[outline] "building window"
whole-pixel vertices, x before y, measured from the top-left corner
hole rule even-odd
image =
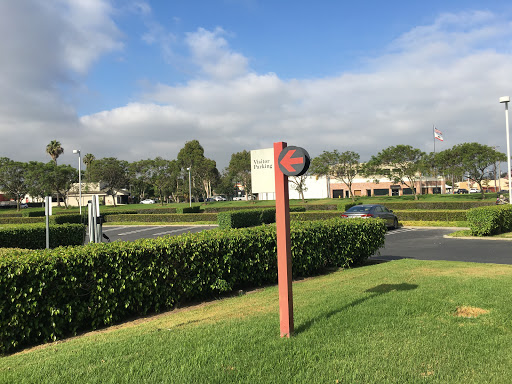
[[[389,195],[389,189],[374,189],[374,196],[384,196]]]
[[[333,192],[333,198],[341,198],[345,197],[343,195],[343,190],[341,189],[334,189]]]

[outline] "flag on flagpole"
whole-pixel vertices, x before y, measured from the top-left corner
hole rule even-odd
[[[444,141],[443,137],[442,136],[442,132],[436,128],[434,128],[434,138],[440,140],[440,141]]]

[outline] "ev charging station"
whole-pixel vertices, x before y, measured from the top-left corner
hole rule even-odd
[[[97,195],[94,195],[92,200],[88,201],[88,225],[89,243],[98,243],[102,242],[102,219],[100,215],[100,210],[99,199]]]

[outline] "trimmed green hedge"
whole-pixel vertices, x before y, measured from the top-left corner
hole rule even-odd
[[[413,202],[415,201],[395,202],[387,202],[377,203],[383,205],[389,209],[396,210],[442,210],[466,210],[478,207],[494,205],[496,201],[492,200],[488,200],[484,201],[460,201],[462,202],[455,201],[435,202],[421,201]]]
[[[197,214],[191,213],[189,214],[111,214],[105,217],[105,222],[190,222],[213,221],[217,220],[217,213],[207,213]]]
[[[0,228],[0,247],[7,248],[45,249],[46,245],[46,224],[28,224],[23,226],[18,225],[6,226]],[[50,225],[49,231],[50,248],[69,245],[82,245],[85,237],[85,225],[79,224],[65,224],[61,225]]]
[[[467,212],[467,220],[469,224],[472,236],[488,236],[512,231],[512,207],[509,203],[508,205],[497,205],[489,207],[476,208],[472,209]]]
[[[245,287],[277,282],[277,266],[275,226],[259,226],[254,228],[221,231],[215,230],[181,236],[139,240],[134,242],[120,242],[93,244],[81,247],[69,247],[46,251],[18,252],[0,257],[0,352],[7,352],[32,344],[51,341],[83,331],[117,323],[133,316],[167,310],[179,303],[211,297],[223,292]],[[291,224],[291,251],[293,259],[293,277],[315,275],[329,267],[342,267],[361,262],[373,254],[384,244],[385,226],[381,220],[366,220],[356,221],[338,219],[320,222],[299,222]]]
[[[337,211],[314,211],[310,212],[309,211],[305,212],[290,212],[290,220],[304,221],[319,220],[327,220],[338,217],[341,217],[341,212]]]
[[[273,223],[275,222],[275,208],[268,208],[264,209],[253,209],[233,211],[223,212],[218,212],[218,224],[220,229],[237,228],[241,228]],[[290,208],[290,213],[295,212],[305,212],[305,208],[303,207],[294,206]]]
[[[144,214],[154,214],[177,213],[177,208],[170,208],[167,207],[163,208],[157,208],[139,209],[135,212],[133,213]],[[118,212],[116,213],[121,213],[126,214],[127,212],[116,211]]]
[[[180,207],[176,208],[176,212],[179,214],[196,213],[202,213],[201,207],[199,206],[193,206],[191,207]]]
[[[400,221],[466,221],[466,210],[451,210],[403,210],[393,210],[393,211]]]
[[[86,216],[83,220],[81,215],[77,214],[67,214],[63,215],[52,215],[49,220],[50,224],[56,224],[77,223],[81,223],[87,221]],[[41,223],[45,223],[45,217],[39,217],[0,217],[0,224],[22,224]]]

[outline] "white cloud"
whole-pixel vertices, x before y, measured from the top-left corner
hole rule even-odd
[[[227,42],[222,36],[227,34],[222,28],[218,27],[213,31],[209,31],[203,28],[199,28],[196,32],[187,34],[186,41],[192,55],[192,60],[200,69],[203,74],[215,79],[231,79],[247,73],[248,60],[241,54],[231,51]]]

